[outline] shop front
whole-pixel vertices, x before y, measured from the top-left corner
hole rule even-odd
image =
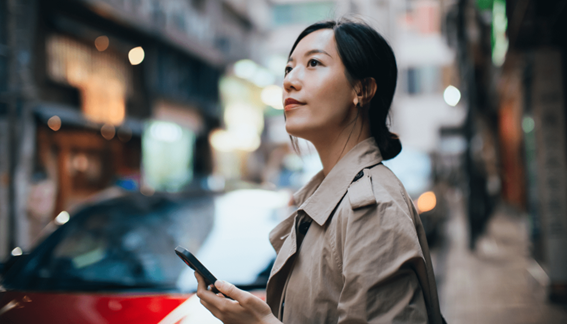
[[[113,186],[128,190],[139,190],[141,177],[141,137],[143,125],[140,119],[128,115],[143,117],[144,107],[136,107],[136,94],[141,92],[133,81],[134,67],[124,53],[107,45],[101,48],[100,37],[109,38],[101,33],[92,43],[77,33],[70,33],[60,27],[47,31],[40,47],[45,55],[38,56],[46,61],[40,92],[48,92],[34,108],[36,124],[36,154],[27,211],[30,221],[31,237],[36,237],[41,229],[61,212],[72,209],[102,190]],[[46,17],[46,25],[52,19],[60,18]]]

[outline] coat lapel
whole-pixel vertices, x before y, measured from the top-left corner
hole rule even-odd
[[[359,143],[346,154],[333,168],[311,195],[303,198],[303,202],[298,209],[305,211],[319,226],[323,226],[336,207],[345,195],[349,187],[359,172],[380,163],[382,159],[380,152],[375,142],[374,138],[371,137]]]
[[[270,239],[277,252],[277,256],[271,271],[270,278],[267,284],[266,291],[266,299],[273,302],[269,303],[273,314],[277,316],[280,306],[279,301],[283,293],[283,291],[289,270],[291,267],[293,258],[297,251],[296,227],[295,225],[298,218],[298,213],[294,211],[294,214],[285,220],[273,230],[270,235]]]
[[[270,232],[269,237],[271,244],[275,250],[278,255],[287,237],[291,236],[291,230],[293,226],[297,212],[297,210],[280,223]]]

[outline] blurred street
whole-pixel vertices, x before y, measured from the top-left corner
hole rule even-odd
[[[527,224],[525,215],[503,207],[498,209],[488,225],[486,233],[480,240],[477,250],[472,252],[468,249],[467,230],[462,195],[458,192],[452,192],[451,216],[444,227],[444,237],[434,245],[432,256],[438,282],[441,309],[448,323],[463,324],[497,324],[506,323],[529,324],[543,323],[554,324],[567,323],[567,305],[548,304],[546,290],[549,280],[546,273],[530,256]]]

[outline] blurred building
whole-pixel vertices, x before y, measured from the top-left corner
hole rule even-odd
[[[444,99],[444,91],[450,86],[458,92],[459,83],[454,63],[454,52],[447,44],[442,34],[442,14],[444,9],[441,1],[410,0],[391,2],[395,9],[396,27],[392,36],[394,48],[397,56],[399,73],[399,82],[393,109],[393,129],[399,133],[404,145],[429,153],[437,152],[441,145],[440,128],[445,127],[459,127],[464,122],[465,108],[458,100],[449,104]]]
[[[156,190],[178,191],[207,177],[212,171],[212,155],[209,143],[209,132],[223,123],[218,83],[227,65],[250,55],[262,21],[249,12],[261,11],[264,1],[254,1],[255,7],[246,1],[226,0],[207,1],[109,0],[8,0],[0,3],[0,179],[0,259],[16,246],[27,249],[41,229],[61,212],[83,202],[94,194],[113,185],[150,194]]]
[[[499,86],[502,133],[502,138],[514,148],[509,152],[505,162],[510,163],[516,159],[523,162],[515,173],[510,172],[507,181],[510,187],[515,183],[523,185],[524,205],[531,221],[531,234],[534,246],[533,255],[543,266],[550,278],[550,299],[567,301],[567,208],[567,148],[566,113],[567,103],[565,94],[567,89],[567,37],[564,32],[567,28],[567,2],[556,0],[543,2],[527,1],[507,1],[505,9],[508,22],[506,32],[509,42],[509,50],[503,63]],[[522,175],[523,183],[513,180],[516,175]]]
[[[567,238],[566,111],[565,91],[567,87],[566,78],[567,38],[564,32],[567,20],[567,3],[562,1],[486,0],[470,1],[462,0],[455,3],[454,10],[447,15],[454,27],[453,39],[457,49],[459,65],[464,84],[465,96],[470,106],[466,130],[469,140],[469,173],[478,174],[486,173],[486,169],[475,168],[475,156],[486,162],[493,158],[490,152],[475,150],[475,143],[486,143],[486,138],[496,141],[499,148],[499,154],[502,198],[507,204],[528,215],[532,242],[532,255],[541,265],[549,277],[549,295],[552,300],[567,300]],[[488,191],[492,184],[486,177],[476,185],[476,192]],[[484,133],[492,136],[477,137]],[[483,141],[475,142],[480,137]]]
[[[478,9],[481,2],[474,2],[452,1],[447,3],[444,15],[445,27],[444,33],[449,43],[456,51],[456,70],[462,95],[462,102],[466,109],[466,114],[463,126],[448,133],[458,133],[464,140],[464,147],[462,159],[464,178],[463,192],[467,200],[466,208],[469,226],[469,248],[475,249],[477,240],[484,232],[489,219],[499,201],[502,190],[501,156],[498,152],[502,149],[499,137],[497,94],[494,90],[495,79],[497,75],[497,67],[492,63],[491,36],[490,28],[484,23],[493,15],[482,15]]]

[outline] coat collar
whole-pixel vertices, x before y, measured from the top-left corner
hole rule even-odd
[[[324,224],[336,206],[344,196],[349,186],[357,174],[357,173],[366,168],[380,163],[382,158],[373,136],[359,143],[346,154],[333,168],[325,178],[322,170],[318,173],[303,187],[294,195],[294,200],[299,207],[298,210],[302,210],[306,213],[320,226]]]

